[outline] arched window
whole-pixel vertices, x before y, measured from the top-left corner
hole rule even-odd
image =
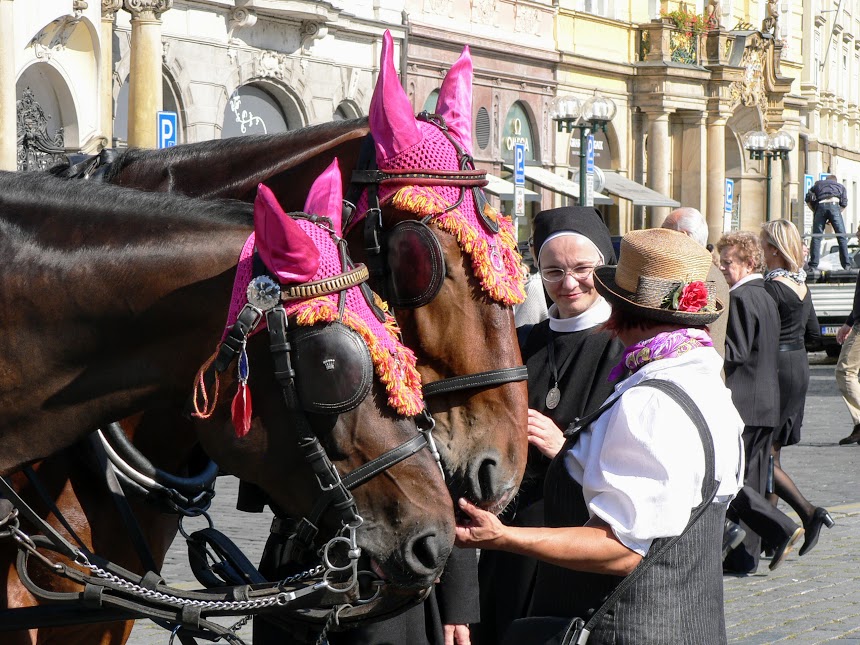
[[[282,109],[274,97],[260,87],[253,85],[245,85],[234,91],[227,102],[225,107],[222,134],[222,138],[226,138],[256,134],[269,134],[288,131],[290,127]]]
[[[426,111],[430,113],[435,113],[437,105],[439,94],[439,90],[437,89],[431,92],[425,101],[423,106],[422,111]]]
[[[342,101],[333,113],[333,121],[337,121],[348,120],[357,118],[361,115],[358,109],[349,101]]]

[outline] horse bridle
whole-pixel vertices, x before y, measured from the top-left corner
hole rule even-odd
[[[437,127],[454,147],[458,159],[459,171],[418,169],[381,171],[376,166],[375,145],[371,134],[367,135],[362,146],[357,169],[353,171],[351,183],[344,199],[343,219],[346,230],[354,217],[362,193],[367,192],[368,210],[363,214],[366,260],[371,276],[377,285],[383,285],[382,294],[394,308],[416,308],[430,303],[439,291],[445,274],[444,257],[439,240],[427,225],[435,218],[460,206],[468,188],[472,191],[480,220],[493,234],[499,231],[498,223],[485,214],[487,201],[481,188],[487,184],[486,172],[475,169],[474,160],[451,135],[443,116],[422,112],[416,117]],[[416,221],[399,222],[389,233],[384,230],[378,193],[381,186],[386,184],[400,185],[453,186],[460,188],[459,199],[445,209]],[[392,238],[405,241],[405,245],[419,249],[427,255],[422,259],[429,264],[430,284],[405,298],[398,298],[397,290],[392,284],[393,271],[388,251],[392,244]],[[425,384],[423,390],[424,398],[454,392],[489,387],[527,380],[528,375],[526,366],[522,365],[445,378]],[[409,259],[421,258],[419,253]]]
[[[323,564],[275,583],[252,577],[257,571],[244,571],[244,579],[229,581],[212,580],[215,589],[193,593],[167,586],[154,569],[142,576],[93,556],[68,541],[25,502],[5,478],[0,478],[0,496],[12,502],[0,508],[0,538],[10,537],[19,544],[17,567],[22,583],[34,596],[55,601],[88,602],[111,613],[103,620],[145,616],[162,625],[178,625],[199,635],[216,634],[230,642],[242,642],[227,628],[202,618],[204,612],[242,614],[295,605],[310,613],[325,594],[338,603],[330,610],[322,634],[345,607],[369,603],[379,595],[380,585],[371,598],[361,598],[357,588],[360,574],[358,563],[361,553],[356,534],[363,521],[350,491],[427,447],[442,468],[432,435],[433,419],[426,413],[416,419],[428,421],[419,434],[341,477],[307,421],[297,386],[284,302],[338,293],[343,315],[344,290],[364,284],[369,274],[363,265],[354,266],[345,251],[345,241],[335,236],[329,221],[327,229],[340,248],[343,273],[330,278],[282,289],[266,275],[256,276],[249,287],[249,300],[226,335],[210,365],[200,374],[202,386],[207,390],[240,355],[251,332],[266,318],[275,373],[299,436],[299,448],[317,478],[322,493],[310,513],[296,524],[294,539],[298,549],[310,549],[318,532],[317,523],[330,508],[336,512],[343,528],[320,549]],[[45,591],[26,573],[30,556],[40,559],[49,569],[84,586],[84,594]],[[211,465],[204,474],[187,480],[171,479],[170,484],[192,492],[209,484]],[[29,615],[10,615],[7,609],[3,619],[23,628],[38,626]],[[151,479],[128,464],[124,474],[149,488]],[[38,549],[59,552],[85,571],[45,557]],[[19,528],[18,513],[44,534],[31,536]],[[354,591],[358,598],[344,604],[343,596]],[[63,521],[61,512],[49,505],[74,537],[74,531]],[[63,625],[87,621],[64,618]],[[231,543],[226,542],[208,543],[230,549]],[[123,433],[116,427],[111,436]],[[321,576],[321,583],[311,580]]]
[[[428,413],[415,418],[419,434],[341,477],[310,425],[305,414],[306,409],[316,413],[339,413],[358,406],[364,395],[347,405],[322,407],[304,404],[294,364],[297,350],[290,341],[285,302],[339,293],[339,320],[342,316],[346,299],[343,292],[348,288],[365,285],[369,273],[364,265],[354,265],[347,254],[345,240],[336,235],[329,218],[290,212],[291,217],[308,219],[328,232],[338,247],[343,273],[318,281],[283,288],[257,265],[256,276],[248,286],[248,302],[240,312],[236,321],[227,333],[205,378],[210,380],[227,369],[241,353],[248,338],[265,317],[275,377],[282,389],[287,408],[290,412],[290,422],[298,432],[298,445],[304,459],[311,467],[317,479],[321,493],[310,513],[295,525],[290,546],[298,554],[312,548],[322,516],[331,508],[348,532],[350,559],[358,560],[360,550],[355,541],[355,532],[362,522],[355,500],[350,491],[425,448],[430,450],[444,476],[439,455],[432,434],[434,423]],[[369,361],[371,355],[361,340]],[[369,392],[369,383],[363,394]]]

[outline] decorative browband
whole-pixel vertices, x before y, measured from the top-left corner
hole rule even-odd
[[[365,264],[359,264],[352,270],[329,278],[294,286],[282,287],[281,294],[281,300],[285,302],[297,300],[303,300],[339,292],[365,282],[369,277],[369,272]]]

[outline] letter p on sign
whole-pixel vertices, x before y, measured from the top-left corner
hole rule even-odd
[[[158,148],[174,147],[177,143],[177,114],[174,112],[158,111],[157,118]]]

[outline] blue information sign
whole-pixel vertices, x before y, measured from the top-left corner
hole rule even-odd
[[[524,186],[525,180],[525,144],[521,142],[514,144],[514,186]]]
[[[730,214],[733,208],[734,188],[734,180],[726,178],[725,183],[725,199],[724,208],[725,212]]]
[[[803,191],[804,197],[807,192],[811,189],[814,183],[814,179],[813,175],[808,174],[804,174],[804,184]]]
[[[830,173],[820,173],[819,176],[819,180],[826,180],[828,177]]]
[[[594,160],[595,150],[594,137],[592,134],[588,134],[586,142],[586,172],[590,174],[594,174]]]
[[[157,128],[158,148],[165,148],[177,145],[177,114],[174,112],[160,111],[157,114]]]

